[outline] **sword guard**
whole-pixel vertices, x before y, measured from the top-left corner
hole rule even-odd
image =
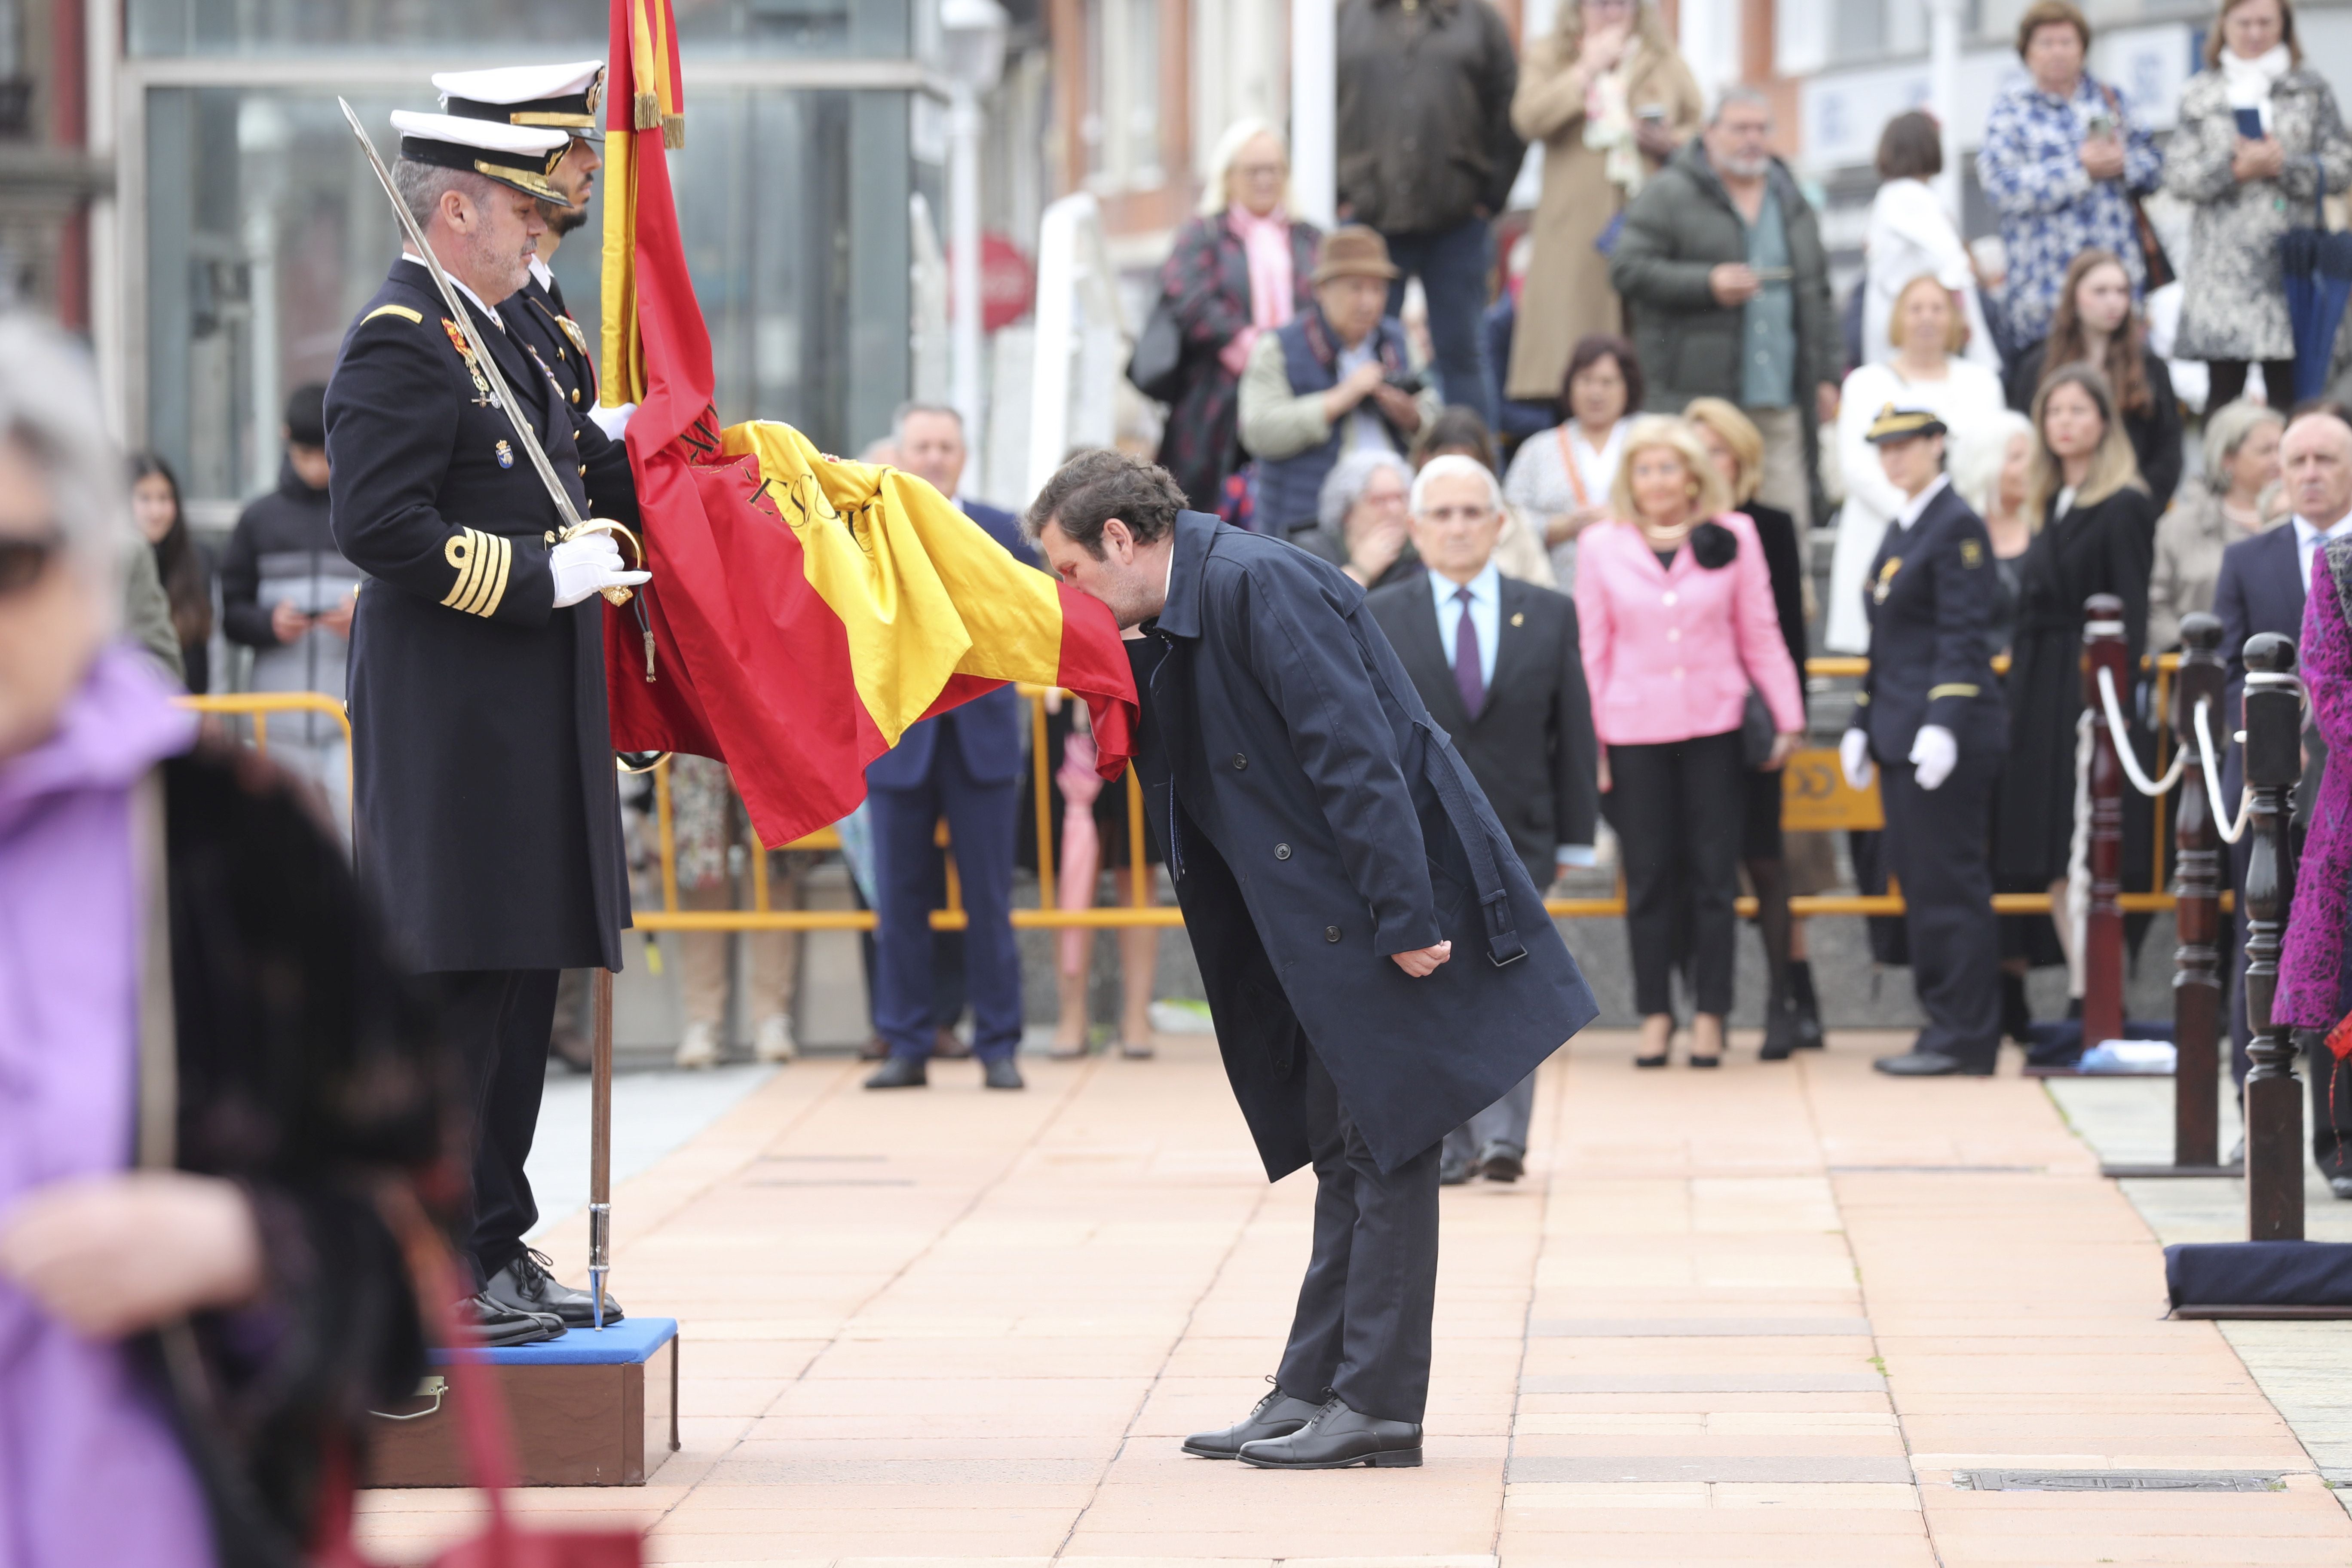
[[[613,521],[589,518],[577,524],[559,531],[558,539],[567,541],[595,532],[609,532],[626,542],[636,556],[636,570],[646,570],[646,553],[641,541],[637,535],[624,525]],[[616,585],[601,590],[603,598],[616,607],[626,605],[634,596],[634,591],[626,585]]]

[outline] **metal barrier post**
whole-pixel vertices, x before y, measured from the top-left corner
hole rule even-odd
[[[2264,632],[2245,645],[2244,768],[2252,800],[2248,830],[2252,846],[2245,882],[2248,962],[2244,986],[2252,1063],[2243,1089],[2249,1238],[2257,1241],[2305,1238],[2302,1090],[2290,1029],[2271,1020],[2280,954],[2296,872],[2287,823],[2291,794],[2301,774],[2302,697],[2294,674],[2295,644],[2284,635]]]
[[[2176,1054],[2174,1158],[2169,1164],[2106,1164],[2102,1171],[2110,1177],[2207,1177],[2236,1175],[2240,1166],[2218,1164],[2221,1012],[2221,843],[2209,803],[2195,725],[2199,704],[2206,705],[2208,726],[2217,722],[2225,679],[2220,619],[2201,611],[2184,617],[2181,633],[2185,647],[2172,697],[2168,726],[2175,744],[2183,747],[2184,767],[2177,786],[2177,945],[2174,1003]]]
[[[2091,901],[2084,939],[2084,1044],[2086,1049],[2123,1036],[2123,913],[2119,900],[2121,889],[2123,771],[2115,738],[2105,720],[2096,675],[2105,668],[2119,694],[2128,697],[2131,688],[2121,599],[2099,594],[2086,600],[2082,670],[2084,704],[2093,715],[2093,746],[2089,776]]]

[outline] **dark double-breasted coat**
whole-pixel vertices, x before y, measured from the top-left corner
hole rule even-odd
[[[1227,1072],[1270,1177],[1278,1178],[1309,1161],[1306,1090],[1310,1045],[1382,1170],[1392,1170],[1508,1090],[1596,1015],[1594,1001],[1511,843],[1448,737],[1433,721],[1353,581],[1305,552],[1190,511],[1179,514],[1167,604],[1131,648],[1145,716],[1139,770],[1201,969]],[[1453,941],[1452,960],[1423,979],[1408,978],[1389,955]]]
[[[551,277],[543,286],[536,276],[527,279],[522,288],[500,304],[499,312],[521,340],[530,345],[574,412],[585,416],[598,402],[596,370],[585,331],[566,308],[560,288]]]
[[[358,865],[378,890],[398,951],[418,971],[621,967],[620,932],[630,921],[605,690],[600,600],[554,610],[550,555],[561,517],[423,266],[402,258],[347,335],[325,399],[333,533],[345,556],[373,578],[358,597],[349,666]],[[577,510],[636,526],[636,507],[625,449],[605,440],[509,322],[467,300],[467,307]]]

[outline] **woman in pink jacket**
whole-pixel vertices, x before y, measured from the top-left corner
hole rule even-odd
[[[1640,1068],[1665,1066],[1675,1026],[1670,976],[1678,930],[1686,935],[1696,1009],[1687,1061],[1697,1068],[1718,1066],[1733,991],[1736,872],[1744,820],[1744,773],[1752,767],[1780,768],[1806,729],[1801,686],[1780,631],[1760,542],[1748,518],[1729,509],[1722,480],[1693,429],[1678,417],[1641,418],[1626,435],[1609,520],[1581,535],[1576,592],[1583,660],[1601,749],[1600,788],[1622,847],[1637,1007],[1643,1016]],[[1759,755],[1748,756],[1741,731],[1751,689],[1769,715],[1769,748],[1763,715],[1749,726]]]

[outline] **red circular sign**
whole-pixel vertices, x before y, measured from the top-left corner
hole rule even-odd
[[[1035,285],[1034,273],[1029,259],[1008,237],[992,231],[982,236],[980,264],[983,331],[992,332],[1010,325],[1030,313]],[[952,295],[953,260],[950,253],[950,288]]]

